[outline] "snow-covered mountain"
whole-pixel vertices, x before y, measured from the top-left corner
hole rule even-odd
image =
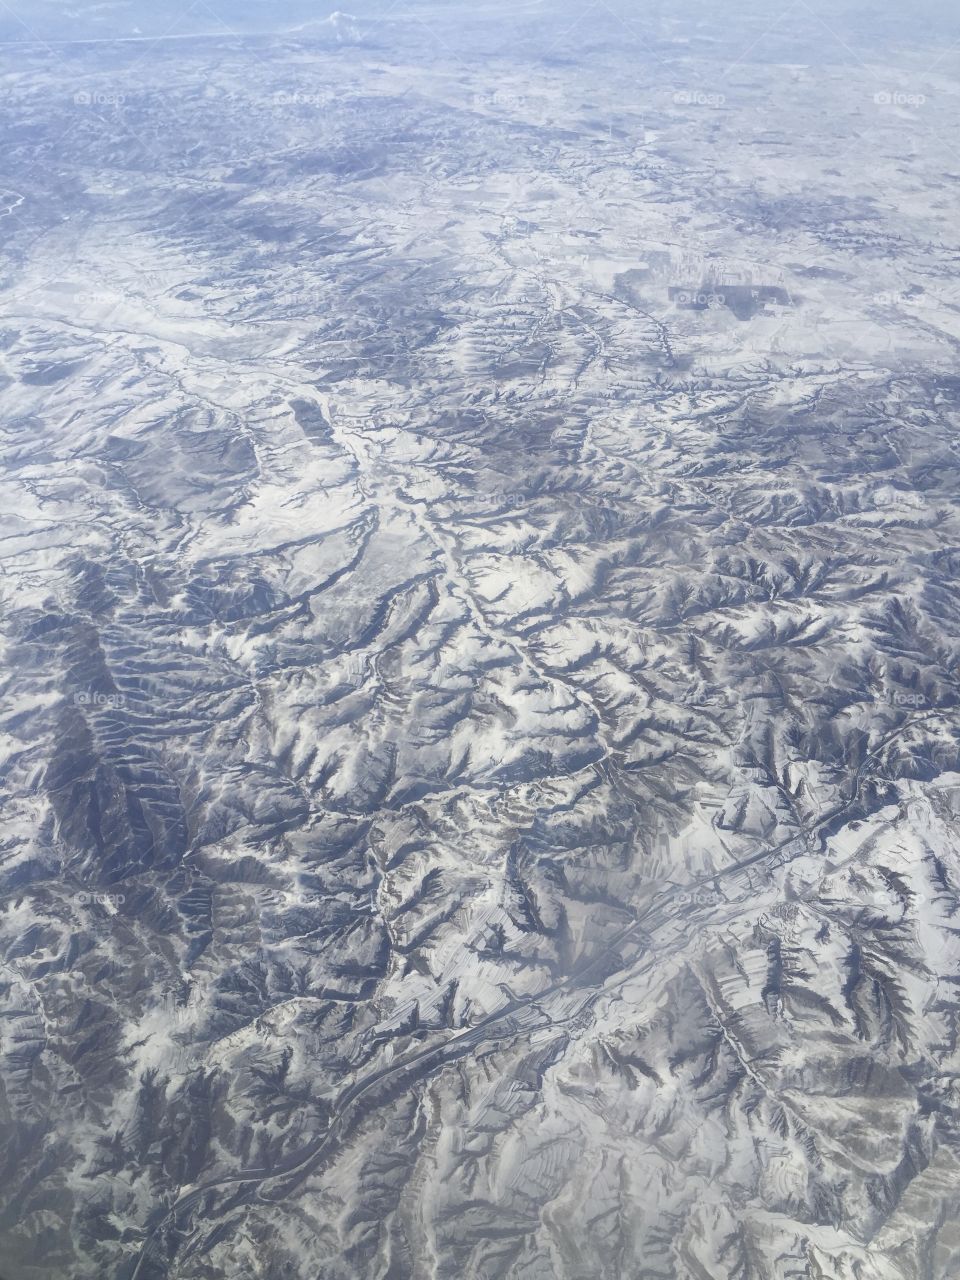
[[[2,128],[2,649],[0,929],[0,1271],[7,1280],[669,1280],[946,1280],[957,1273],[960,600],[960,394],[955,233],[957,55],[921,28],[904,44],[900,16],[789,11],[774,29],[761,6],[497,10],[442,6],[274,15],[276,34],[249,37],[214,6],[223,34],[8,49]]]

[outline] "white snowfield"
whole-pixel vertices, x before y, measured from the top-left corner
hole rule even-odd
[[[144,6],[91,15],[3,49],[0,490],[0,976],[0,1272],[6,1280],[942,1280],[960,1275],[960,757],[960,297],[956,277],[958,53],[892,8],[875,27],[841,3],[820,20],[803,4],[775,23],[764,6],[429,6],[326,14],[289,2],[263,24],[211,31],[217,2],[162,33]]]

